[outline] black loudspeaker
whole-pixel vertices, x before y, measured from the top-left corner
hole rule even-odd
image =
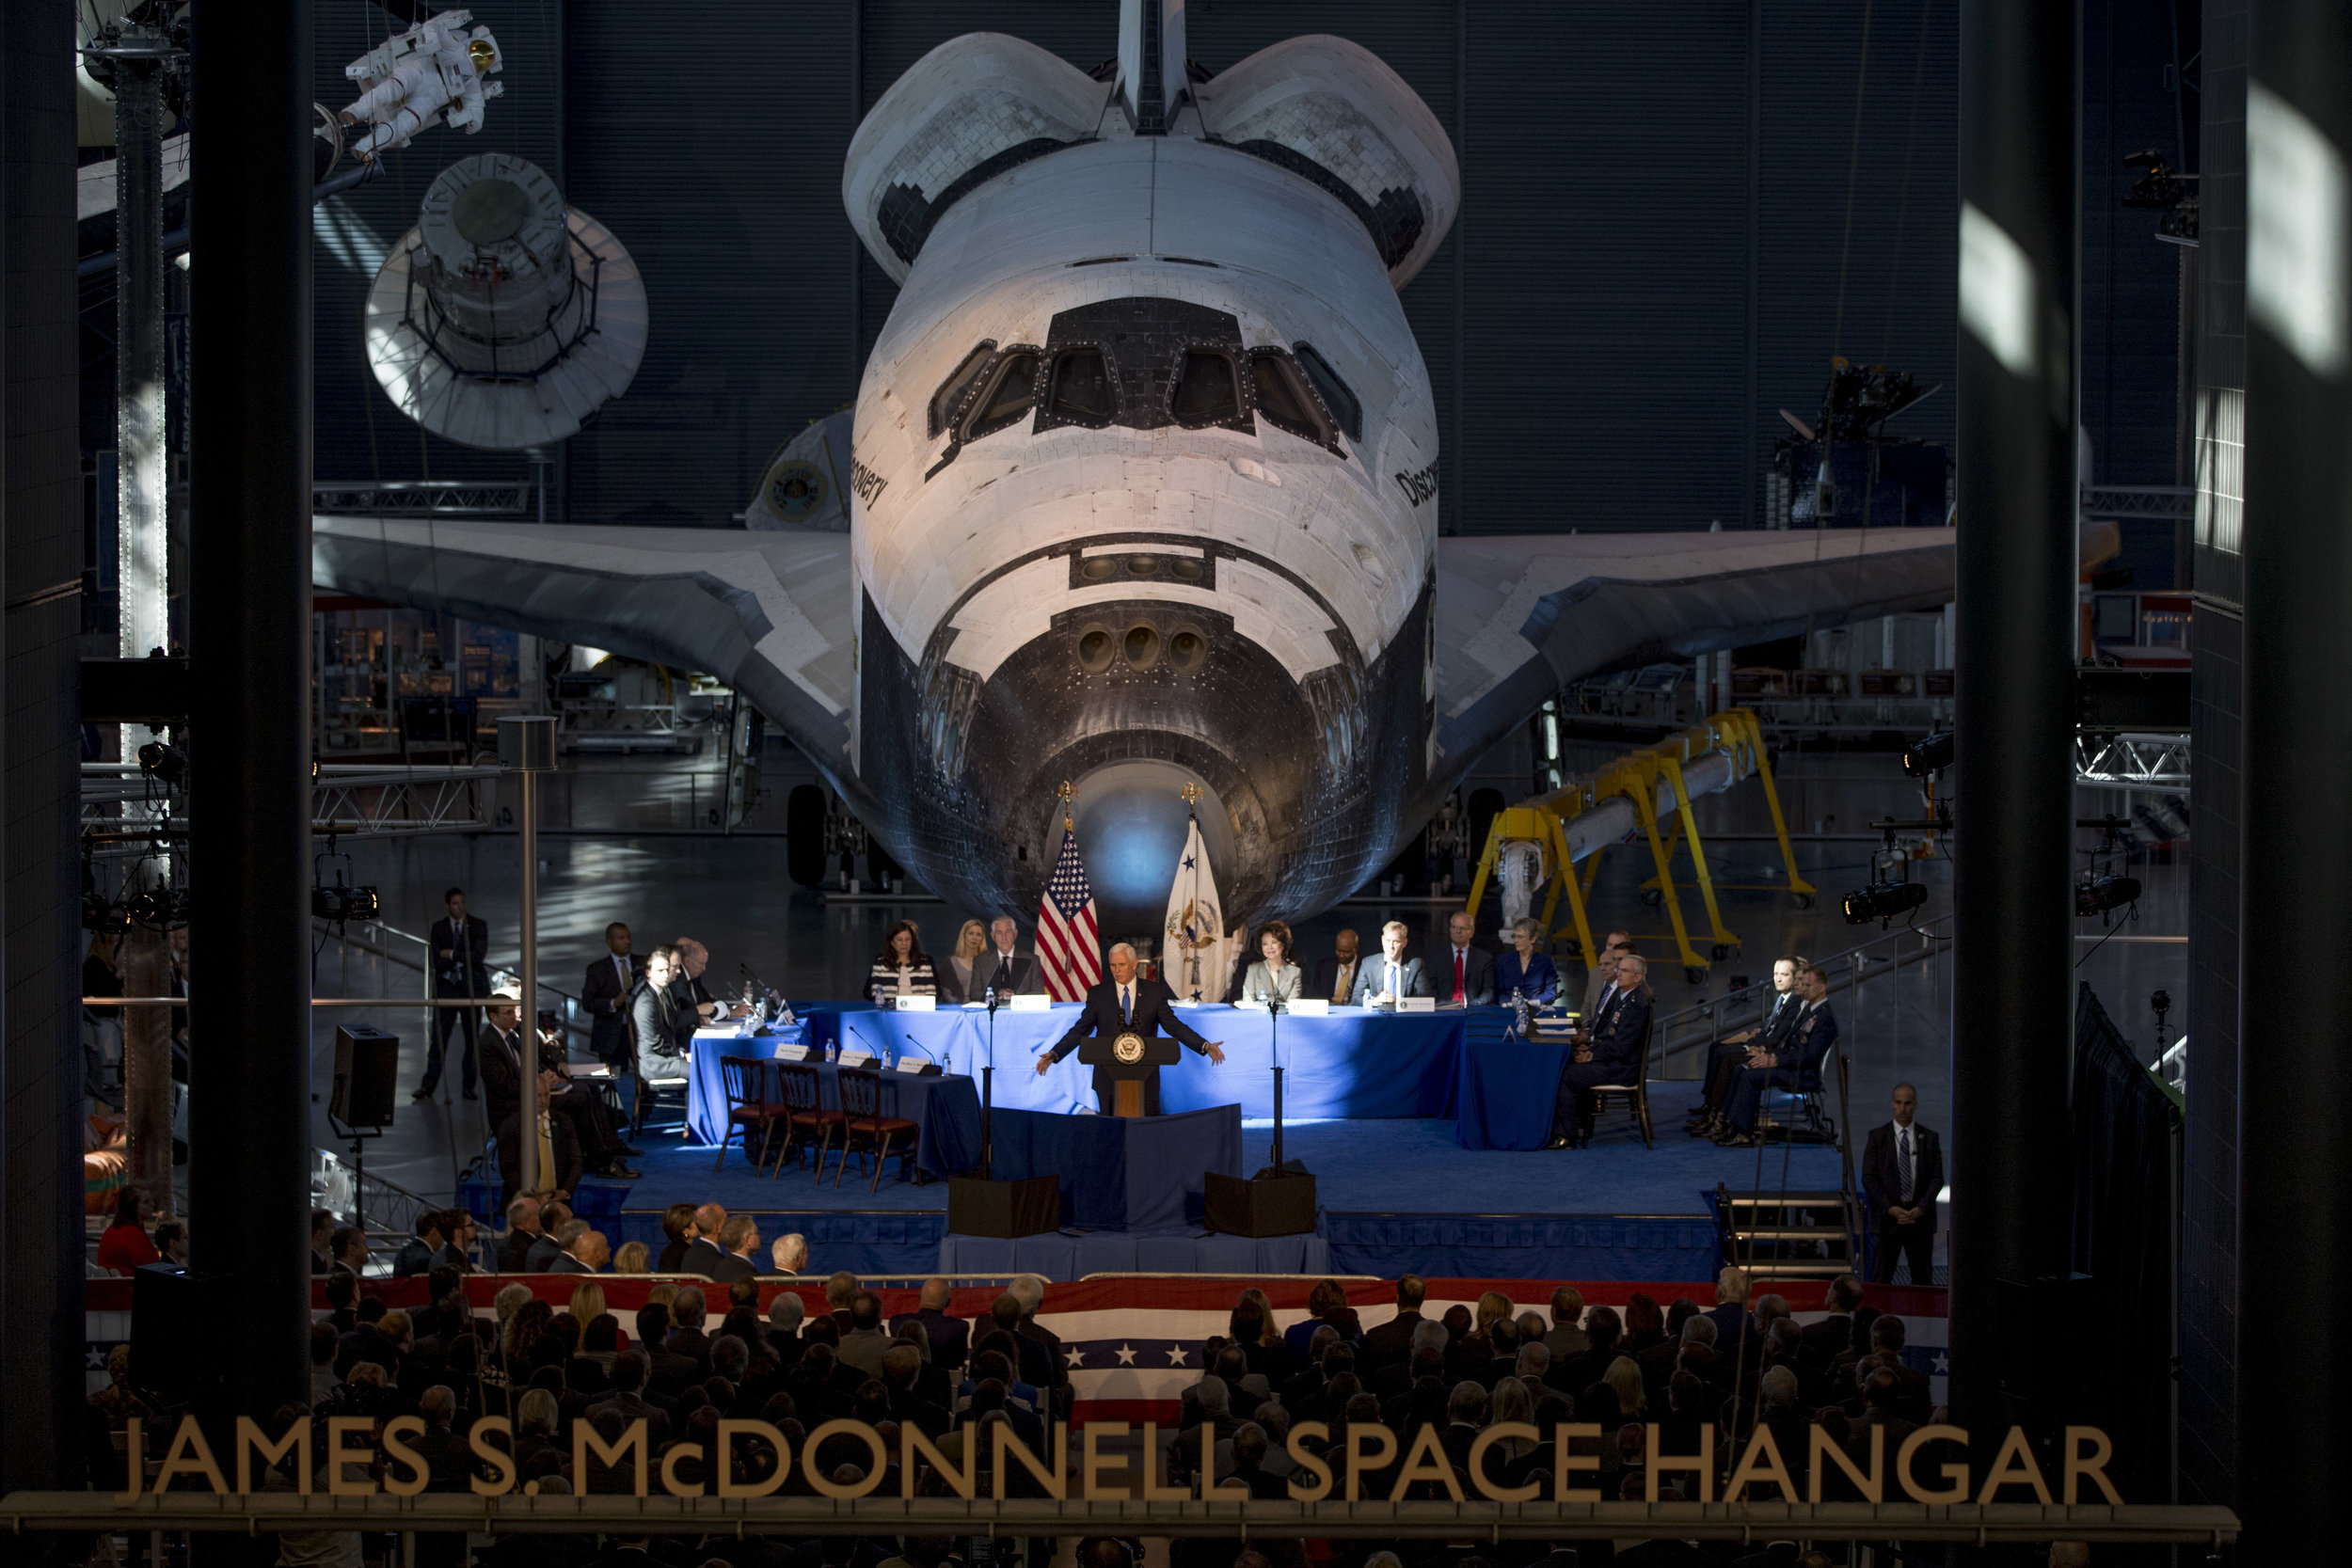
[[[954,1234],[1006,1239],[1055,1232],[1060,1226],[1059,1181],[1056,1175],[1025,1179],[998,1180],[971,1177],[950,1177],[948,1199],[948,1230]]]
[[[336,1033],[336,1050],[330,1112],[335,1121],[347,1128],[383,1128],[392,1123],[397,1088],[399,1040],[396,1037],[367,1026],[339,1026]]]
[[[1204,1175],[1205,1195],[1204,1227],[1211,1232],[1257,1238],[1311,1233],[1318,1206],[1315,1177],[1286,1169],[1248,1180],[1210,1172]]]
[[[134,1270],[131,1336],[131,1379],[137,1386],[153,1391],[173,1402],[199,1402],[220,1376],[217,1338],[240,1303],[234,1275],[193,1274],[178,1264],[159,1262]]]

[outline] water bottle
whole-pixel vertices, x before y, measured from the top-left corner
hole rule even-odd
[[[1515,987],[1512,996],[1512,1006],[1515,1013],[1517,1032],[1521,1039],[1527,1038],[1531,1028],[1531,1007],[1522,989]]]

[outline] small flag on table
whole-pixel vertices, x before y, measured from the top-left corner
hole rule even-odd
[[[1075,845],[1074,829],[1066,822],[1060,851],[1039,911],[1037,947],[1049,997],[1059,1002],[1080,1001],[1103,974],[1096,910],[1090,885]]]

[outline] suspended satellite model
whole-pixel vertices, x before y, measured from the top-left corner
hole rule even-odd
[[[586,214],[567,207],[551,179],[533,164],[505,153],[488,153],[462,159],[440,174],[425,193],[418,225],[395,246],[376,277],[365,310],[366,351],[378,381],[401,410],[438,436],[479,449],[518,449],[542,445],[576,434],[583,419],[629,386],[642,357],[648,329],[647,299],[640,271],[616,237]]]

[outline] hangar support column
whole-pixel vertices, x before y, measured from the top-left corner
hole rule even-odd
[[[1961,329],[1958,352],[1957,822],[1954,908],[1956,973],[1969,978],[1953,998],[1950,1391],[1956,1418],[1980,1436],[2018,1418],[2033,1380],[2028,1343],[2001,1331],[2003,1283],[2063,1274],[2070,1260],[2067,1104],[2072,1007],[2073,627],[2077,570],[2074,371],[2077,45],[2074,8],[2040,0],[1966,0],[1961,10]]]
[[[2340,769],[2352,765],[2352,694],[2342,676],[2342,629],[2352,576],[2352,18],[2340,0],[2265,0],[2253,6],[2247,116],[2244,764],[2249,778],[2285,777],[2283,768]],[[2352,817],[2334,804],[2296,816],[2291,833],[2244,858],[2241,950],[2261,978],[2241,988],[2239,1298],[2251,1323],[2272,1322],[2297,1303],[2340,1299],[2352,1285],[2352,1258],[2338,1222],[2352,1077],[2344,1044],[2352,1028],[2352,976],[2343,958],[2352,936]],[[2352,1353],[2323,1336],[2296,1346],[2294,1376],[2260,1371],[2239,1378],[2237,1481],[2245,1560],[2278,1559],[2322,1538],[2336,1517],[2352,1437],[2333,1416],[2352,1379]],[[2261,1344],[2259,1328],[2239,1343]]]
[[[223,1381],[215,1394],[226,1411],[262,1418],[308,1393],[310,974],[306,895],[310,848],[309,645],[310,641],[312,285],[310,229],[312,7],[307,0],[245,0],[198,8],[192,57],[205,144],[193,167],[191,637],[191,965],[190,1180],[194,1264],[205,1275],[233,1275],[234,1291],[207,1328]]]

